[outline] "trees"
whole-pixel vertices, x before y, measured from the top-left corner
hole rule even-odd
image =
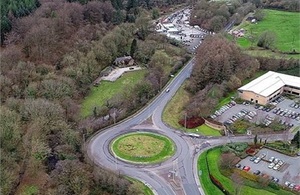
[[[260,36],[258,40],[257,46],[262,47],[266,49],[273,49],[275,45],[276,38],[276,34],[274,32],[270,31],[264,31]]]
[[[291,141],[291,144],[295,145],[299,150],[300,146],[300,131],[296,131],[298,132],[296,133]]]
[[[257,20],[260,21],[264,19],[265,15],[264,11],[262,9],[258,9],[256,10],[254,15]]]
[[[258,138],[257,133],[254,138],[254,145],[257,145]]]
[[[56,168],[51,174],[51,178],[52,182],[58,187],[55,190],[57,194],[75,194],[73,195],[89,194],[92,184],[90,181],[92,177],[91,171],[91,167],[76,160],[65,160],[63,161],[59,161],[56,166]]]
[[[134,38],[131,44],[130,54],[133,58],[135,53],[136,53],[137,49],[137,40],[135,39]]]
[[[209,37],[203,41],[197,52],[198,57],[195,65],[187,88],[193,95],[210,83],[215,83],[220,84],[224,81],[229,81],[229,88],[237,87],[240,83],[237,79],[244,79],[252,75],[259,67],[258,63],[256,60],[241,53],[240,49],[236,45],[224,38],[220,36],[214,36],[213,38]],[[204,58],[201,56],[207,56]]]

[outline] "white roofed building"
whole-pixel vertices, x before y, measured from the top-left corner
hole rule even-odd
[[[300,97],[300,77],[288,75],[271,71],[269,71],[263,75],[243,86],[238,89],[239,98],[250,101],[257,104],[265,105],[269,103],[283,93],[287,93],[295,95]]]

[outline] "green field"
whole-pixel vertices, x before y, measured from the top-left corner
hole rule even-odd
[[[271,50],[267,50],[260,48],[256,47],[256,48],[243,51],[247,54],[251,56],[255,56],[266,57],[278,59],[292,59],[290,58],[296,59],[300,59],[300,54],[295,55],[291,54],[285,54],[272,52]]]
[[[276,35],[275,48],[281,51],[291,51],[294,49],[300,53],[300,30],[299,25],[300,13],[296,12],[288,12],[284,11],[270,10],[264,10],[265,14],[265,18],[257,24],[255,24],[245,21],[235,29],[245,28],[246,32],[245,38],[243,37],[237,40],[238,44],[243,48],[249,48],[251,45],[251,41],[247,38],[253,35],[257,39],[261,33],[267,30],[269,31],[273,31]],[[257,42],[252,45],[257,46],[256,45]],[[299,55],[298,56],[299,59]]]
[[[136,163],[157,163],[163,161],[168,158],[172,156],[175,152],[175,146],[173,142],[168,138],[164,136],[158,134],[148,133],[130,133],[121,136],[115,139],[111,144],[111,148],[115,155],[124,160],[129,162]]]
[[[114,96],[123,92],[127,90],[142,80],[146,72],[146,70],[140,70],[138,71],[137,71],[125,73],[118,79],[114,82],[106,81],[101,81],[100,85],[97,87],[92,87],[90,92],[88,96],[86,97],[85,98],[81,105],[81,115],[82,117],[86,117],[92,114],[94,107],[98,107],[103,106],[106,102],[106,101],[110,99]]]
[[[208,125],[202,125],[193,129],[186,129],[179,124],[178,121],[182,118],[184,117],[183,108],[184,110],[184,105],[188,103],[189,99],[189,95],[184,89],[184,85],[182,85],[167,105],[164,110],[162,118],[164,122],[171,126],[171,127],[182,130],[186,130],[187,132],[200,134],[208,136],[221,136],[220,132],[217,130],[207,126]]]
[[[203,188],[207,195],[213,195],[224,194],[210,181],[208,169],[206,165],[206,155],[207,157],[207,161],[209,166],[209,170],[211,174],[212,173],[214,177],[218,179],[227,191],[228,190],[231,194],[235,194],[235,189],[234,184],[232,180],[225,176],[220,172],[218,164],[220,159],[221,151],[220,147],[218,147],[213,149],[208,152],[207,151],[203,153],[199,156],[198,163],[198,173],[200,169],[202,172],[201,176],[199,178]],[[265,187],[264,189],[260,189],[263,188],[257,184],[258,183],[248,181],[250,182],[245,182],[251,184],[253,187],[248,186],[244,185],[241,189],[240,194],[247,195],[260,194],[269,195],[282,194],[288,195],[292,195],[293,193],[287,191],[281,190],[275,190],[269,187]]]

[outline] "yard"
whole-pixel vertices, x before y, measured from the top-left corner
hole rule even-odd
[[[122,77],[118,79],[114,82],[106,81],[101,81],[100,85],[97,87],[92,87],[90,92],[88,96],[84,99],[81,105],[81,115],[82,117],[86,117],[92,114],[94,107],[98,107],[102,106],[110,99],[114,96],[121,93],[129,88],[133,86],[142,80],[146,72],[146,70],[139,70],[139,71],[124,73]]]

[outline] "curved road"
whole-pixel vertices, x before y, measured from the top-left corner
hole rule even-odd
[[[87,152],[90,159],[97,165],[119,173],[125,175],[141,180],[153,190],[155,194],[164,195],[178,195],[182,194],[191,195],[195,195],[204,194],[197,175],[197,158],[200,151],[208,147],[234,141],[252,141],[253,137],[246,136],[236,137],[231,137],[209,138],[205,137],[199,138],[193,138],[168,127],[162,122],[161,117],[165,106],[185,80],[190,76],[194,63],[194,57],[189,62],[166,87],[171,90],[167,93],[164,91],[160,94],[142,110],[135,115],[120,123],[96,134],[90,139],[87,145]],[[175,142],[177,151],[174,156],[162,163],[154,165],[135,165],[119,160],[110,153],[109,147],[110,141],[119,135],[134,131],[149,131],[159,133],[169,137]],[[281,134],[276,136],[266,136],[269,140],[283,139]],[[142,123],[151,116],[152,124]],[[170,176],[170,171],[174,172]]]
[[[117,125],[103,131],[97,134],[88,142],[87,149],[88,155],[93,162],[98,165],[117,172],[139,179],[145,183],[148,183],[154,190],[157,194],[162,195],[181,194],[182,188],[184,189],[184,194],[191,194],[195,195],[200,194],[194,178],[192,165],[193,163],[192,154],[190,154],[191,146],[184,139],[180,133],[175,133],[175,131],[165,126],[161,121],[161,116],[163,109],[167,103],[172,97],[188,76],[189,78],[194,62],[194,58],[189,61],[189,62],[166,87],[170,89],[169,93],[163,92],[159,95],[141,111],[132,117]],[[177,149],[175,155],[170,159],[165,162],[158,165],[146,166],[139,166],[128,164],[117,159],[109,152],[109,144],[112,139],[121,134],[129,132],[152,115],[154,119],[154,125],[148,126],[146,128],[156,132],[167,136],[173,140],[176,144]],[[182,179],[182,186],[179,186],[174,190],[175,187],[163,177],[159,174],[161,173],[176,169],[175,165],[178,169],[176,178]],[[136,127],[141,130],[146,127],[142,128]]]

